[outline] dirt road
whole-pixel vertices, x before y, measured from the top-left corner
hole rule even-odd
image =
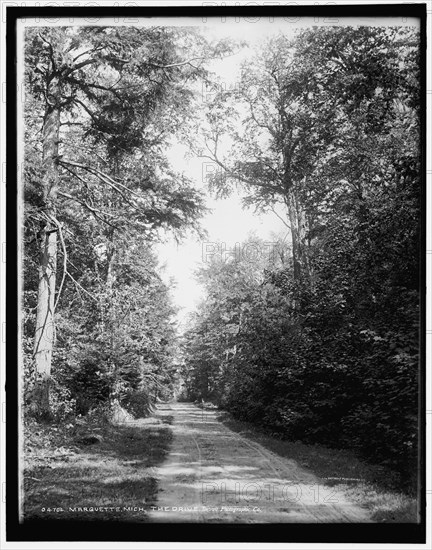
[[[217,420],[217,412],[201,409],[190,403],[159,405],[158,415],[172,415],[174,419],[173,426],[174,438],[168,459],[157,469],[156,475],[159,480],[158,502],[150,512],[149,522],[274,523],[315,523],[370,522],[370,515],[366,510],[351,502],[334,488],[326,486],[311,472],[301,468],[295,461],[283,458],[234,432]]]

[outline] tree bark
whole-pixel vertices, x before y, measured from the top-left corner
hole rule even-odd
[[[290,186],[285,197],[285,203],[287,208],[290,225],[292,244],[293,268],[294,280],[299,281],[306,277],[308,280],[310,277],[309,255],[307,239],[307,222],[305,213],[302,206],[296,198],[294,190]]]
[[[116,279],[115,268],[116,250],[114,240],[114,232],[110,230],[107,252],[107,257],[108,261],[106,281],[105,312],[108,325],[110,358],[110,364],[111,374],[113,378],[113,385],[110,392],[110,401],[112,402],[119,398],[118,391],[118,377],[117,366],[113,359],[115,356],[114,350],[115,344],[114,335],[116,331],[115,324],[116,318],[114,304],[114,287]]]
[[[305,212],[296,192],[291,176],[291,163],[293,154],[296,146],[296,142],[292,140],[292,129],[285,129],[286,134],[290,136],[288,143],[284,148],[282,153],[284,172],[283,176],[284,194],[284,201],[287,208],[290,225],[292,243],[293,271],[294,280],[299,281],[305,277],[309,278],[310,274],[309,267],[309,259],[307,239],[307,222]]]
[[[53,347],[55,334],[54,313],[56,278],[57,248],[57,228],[52,219],[56,214],[56,199],[58,183],[58,170],[57,163],[59,147],[60,112],[60,96],[59,83],[52,85],[53,92],[50,96],[50,100],[45,115],[43,127],[43,158],[44,174],[41,184],[42,188],[44,220],[39,234],[40,240],[40,253],[38,273],[38,295],[35,334],[34,349],[35,367],[38,379],[35,399],[41,416],[50,416],[49,391]]]
[[[285,202],[288,210],[288,214],[290,223],[291,233],[292,246],[293,266],[293,273],[295,281],[300,280],[301,276],[301,262],[299,244],[298,219],[292,189],[288,191],[288,195]]]

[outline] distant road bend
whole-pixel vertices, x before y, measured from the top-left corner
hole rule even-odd
[[[149,522],[270,523],[363,523],[371,522],[369,511],[351,502],[334,488],[325,485],[312,473],[301,468],[297,462],[279,456],[233,431],[217,420],[217,411],[203,410],[189,402],[158,405],[158,414],[162,416],[170,415],[174,417],[173,426],[174,438],[168,458],[158,469],[159,489],[157,505],[151,508]]]

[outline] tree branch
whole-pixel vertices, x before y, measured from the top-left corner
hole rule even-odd
[[[66,273],[68,277],[69,276],[76,286],[77,286],[89,296],[98,303],[99,303],[99,300],[96,298],[76,281],[72,275],[67,271]]]
[[[62,160],[58,162],[62,165],[67,164],[85,170],[99,178],[102,181],[113,188],[119,193],[127,200],[121,190],[117,188],[117,186],[134,195],[138,198],[142,199],[142,196],[132,190],[118,181],[112,179],[111,177],[97,169],[86,165],[70,161]]]
[[[291,225],[286,222],[276,211],[273,206],[271,209],[271,210],[282,222],[287,228],[291,230]]]
[[[92,64],[96,63],[98,61],[95,59],[90,59],[82,62],[70,68],[63,74],[63,78],[67,78],[71,74],[77,70],[86,66]]]
[[[94,52],[102,50],[104,47],[105,46],[100,46],[98,47],[89,49],[77,55],[73,60],[74,62],[84,55]]]
[[[82,88],[89,87],[97,89],[102,91],[106,91],[110,92],[116,96],[117,98],[121,100],[121,98],[116,88],[114,87],[115,85],[108,87],[101,85],[93,83],[83,82],[74,78],[68,77],[66,77],[69,83],[75,84],[81,86]]]
[[[241,182],[251,187],[255,186],[259,186],[263,187],[266,185],[274,191],[276,192],[280,192],[279,187],[267,184],[263,184],[259,183],[256,179],[252,180],[241,175],[237,172],[235,172],[224,164],[218,157],[216,147],[213,152],[208,145],[207,141],[205,141],[205,145],[211,155],[200,155],[201,157],[209,159],[216,163],[225,171],[228,176]]]
[[[38,33],[38,35],[41,39],[44,42],[48,45],[50,52],[50,57],[54,72],[55,70],[56,72],[56,65],[54,57],[54,53],[52,44],[40,33]]]
[[[248,101],[249,107],[250,107],[251,117],[258,126],[264,129],[268,130],[274,139],[277,139],[277,136],[275,130],[268,125],[265,124],[260,122],[257,118],[251,101]]]
[[[64,192],[58,191],[58,195],[64,196],[66,198],[75,201],[83,206],[92,213],[95,218],[110,226],[116,230],[117,227],[101,216],[108,216],[115,219],[115,216],[109,213],[102,211],[91,206],[87,203],[69,194]]]

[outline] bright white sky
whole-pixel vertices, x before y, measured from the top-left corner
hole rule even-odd
[[[163,277],[170,284],[175,305],[180,308],[178,319],[182,323],[187,315],[194,309],[203,295],[203,291],[194,277],[195,270],[202,264],[206,248],[211,243],[217,243],[226,250],[234,250],[236,243],[242,242],[252,233],[268,242],[272,242],[272,233],[286,233],[287,229],[274,213],[263,215],[255,214],[252,209],[242,209],[240,194],[234,194],[226,199],[218,200],[207,195],[206,204],[212,211],[202,219],[202,227],[208,232],[208,237],[204,242],[195,237],[187,238],[179,245],[172,238],[157,247],[160,263],[165,266]],[[265,25],[237,24],[233,25],[223,24],[205,28],[210,38],[234,37],[249,41],[252,47],[271,34],[279,31],[280,27]],[[170,152],[169,157],[176,170],[182,172],[194,182],[197,188],[203,189],[207,172],[214,169],[209,159],[196,157],[188,160],[186,147],[177,144]],[[228,89],[236,84],[241,62],[253,52],[245,47],[240,53],[211,63],[210,69],[221,77]]]
[[[181,323],[187,314],[193,310],[203,295],[203,290],[198,284],[194,277],[194,272],[202,263],[206,256],[206,251],[214,249],[210,243],[217,243],[223,249],[229,251],[235,249],[235,244],[243,242],[251,232],[268,242],[273,242],[272,234],[282,232],[285,236],[287,229],[274,213],[257,215],[250,209],[242,209],[241,198],[238,194],[233,194],[230,198],[217,200],[207,195],[206,206],[211,209],[210,213],[204,216],[201,223],[202,227],[207,231],[208,236],[204,241],[190,235],[178,245],[172,237],[165,243],[157,246],[160,263],[166,265],[162,275],[166,282],[170,283],[175,304],[180,308],[178,318]],[[172,151],[172,157],[176,160],[175,164],[178,170],[182,162],[182,171],[195,181],[198,187],[202,187],[203,172],[206,168],[207,159],[195,158],[188,162],[181,155],[181,148],[179,147]]]

